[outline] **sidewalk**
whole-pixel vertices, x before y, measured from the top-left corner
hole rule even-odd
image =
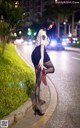
[[[80,48],[70,47],[65,47],[65,50],[73,51],[80,52]]]
[[[43,83],[41,83],[41,88],[40,92],[41,96],[41,99],[45,100],[47,102],[43,105],[42,106],[42,110],[46,113],[42,116],[34,115],[34,112],[32,108],[32,103],[31,98],[25,103],[16,110],[8,115],[9,116],[4,117],[3,120],[8,120],[8,123],[9,127],[7,128],[27,128],[25,127],[32,128],[41,128],[49,119],[53,113],[56,107],[57,103],[57,94],[55,88],[53,84],[49,79],[47,76],[47,86],[43,85]],[[28,61],[26,60],[25,59],[23,56],[23,54],[19,51],[17,51],[20,56],[21,58],[22,56],[22,60],[23,58],[25,62],[26,61],[26,63],[28,63],[31,67],[32,68],[31,62],[28,59]]]

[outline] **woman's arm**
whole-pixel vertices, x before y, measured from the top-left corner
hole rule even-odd
[[[43,30],[39,31],[41,32],[40,35],[40,42],[41,50],[40,48],[41,57],[39,63],[39,65],[43,71],[43,67],[44,57],[44,47],[46,43],[46,32]]]
[[[45,45],[41,44],[41,50],[40,48],[41,52],[41,57],[44,61],[44,46]]]

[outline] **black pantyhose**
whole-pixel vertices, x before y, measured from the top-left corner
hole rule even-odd
[[[52,73],[54,73],[55,69],[51,61],[47,61],[49,62],[45,62],[44,65],[46,67],[45,74]]]
[[[41,111],[40,102],[40,91],[41,77],[41,68],[39,66],[35,66],[36,82],[35,89],[35,97],[36,105]],[[45,74],[52,73],[55,71],[53,64],[52,65],[51,61],[47,61],[49,62],[45,62],[44,65],[46,67],[45,72]]]
[[[41,78],[41,68],[38,66],[36,66],[35,69],[36,76],[36,80],[35,93],[35,98],[36,104],[39,109],[40,106],[40,101],[39,103],[40,99],[40,90]]]

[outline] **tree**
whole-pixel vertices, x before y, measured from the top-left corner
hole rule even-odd
[[[57,29],[58,33],[57,35],[59,38],[60,34],[60,23],[66,21],[71,14],[72,16],[72,13],[74,9],[74,7],[68,4],[60,4],[62,5],[58,4],[53,4],[55,5],[50,5],[46,6],[43,16],[46,20],[48,17],[52,17],[56,20],[57,24]],[[66,32],[65,33],[66,35]]]
[[[6,44],[5,43],[8,37],[9,30],[8,32],[8,30],[9,24],[3,21],[4,22],[0,22],[0,37],[2,42],[3,40],[3,44],[2,55],[4,52]]]
[[[17,26],[18,22],[21,18],[22,10],[20,6],[15,6],[15,1],[4,1],[4,4],[3,1],[0,5],[0,11],[1,9],[0,13],[1,11],[0,15],[3,15],[5,21],[8,22],[10,27],[15,28],[13,27]]]
[[[7,0],[9,1],[3,0],[2,1],[0,4],[0,17],[3,17],[3,22],[0,23],[0,31],[2,43],[3,41],[4,45],[3,46],[7,43],[5,43],[4,42],[8,41],[5,39],[8,39],[9,36],[11,31],[15,29],[19,24],[19,20],[21,19],[22,9],[18,6],[16,9],[15,5],[15,1]],[[2,28],[1,26],[2,24]],[[3,48],[4,50],[4,47]]]

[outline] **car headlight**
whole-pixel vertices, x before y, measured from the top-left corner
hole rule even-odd
[[[57,42],[54,40],[52,40],[50,44],[50,46],[56,46]]]
[[[66,42],[64,40],[62,43],[63,46],[66,46]]]

